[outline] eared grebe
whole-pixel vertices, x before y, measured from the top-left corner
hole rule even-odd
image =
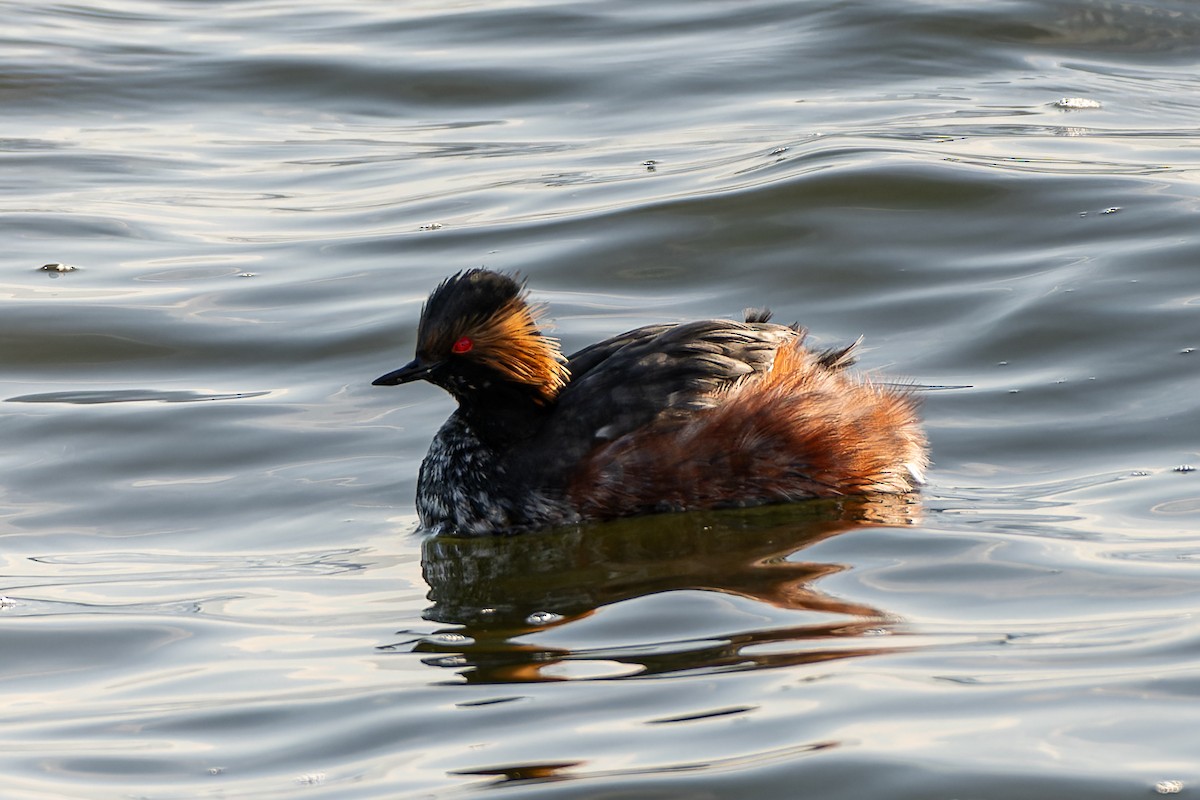
[[[642,327],[593,345],[563,359],[556,340],[541,334],[522,284],[508,275],[475,268],[445,279],[422,308],[414,361],[373,381],[374,385],[395,385],[423,379],[450,391],[460,405],[435,436],[420,469],[416,503],[423,528],[472,535],[662,511],[749,505],[855,494],[909,492],[923,481],[927,446],[910,392],[857,379],[846,372],[857,344],[817,353],[804,348],[805,331],[768,322],[769,311],[747,311],[745,322],[710,320]]]

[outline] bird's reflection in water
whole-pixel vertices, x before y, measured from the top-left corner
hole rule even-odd
[[[912,497],[882,496],[853,498],[742,510],[654,516],[521,535],[463,539],[435,537],[423,543],[423,571],[433,605],[424,613],[427,620],[454,626],[417,639],[415,651],[433,654],[425,663],[456,670],[469,682],[504,683],[774,667],[866,655],[896,648],[876,638],[894,619],[879,609],[822,593],[814,585],[823,577],[845,569],[843,565],[805,561],[796,554],[815,543],[863,526],[912,524],[920,506]],[[731,615],[731,628],[696,636],[649,626],[660,639],[647,644],[647,633],[632,621],[623,635],[587,636],[586,646],[562,645],[563,635],[539,645],[539,636],[582,623],[605,607],[641,600],[653,617],[654,603],[677,592],[719,592],[762,604],[770,614],[752,616],[757,625],[745,628],[745,615]],[[605,664],[598,672],[580,666],[590,664]]]

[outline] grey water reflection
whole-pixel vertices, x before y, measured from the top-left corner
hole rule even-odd
[[[435,537],[424,542],[422,567],[432,603],[423,616],[431,621],[456,627],[416,638],[414,650],[435,655],[425,663],[456,670],[470,683],[498,683],[556,680],[578,676],[554,668],[571,661],[598,661],[620,665],[620,677],[780,667],[892,651],[896,646],[879,638],[896,619],[881,609],[824,593],[816,586],[822,578],[846,569],[845,565],[804,560],[801,552],[815,543],[867,526],[913,524],[920,507],[911,497],[852,498],[745,510],[655,516],[518,536],[463,539]],[[649,605],[631,621],[545,642],[543,634],[559,634],[605,610],[640,602]],[[695,601],[709,593],[743,599],[738,614]],[[670,617],[676,624],[657,630],[644,629],[638,620]],[[619,677],[610,671],[585,677]]]

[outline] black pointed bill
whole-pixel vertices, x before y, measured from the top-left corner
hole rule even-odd
[[[371,385],[380,386],[389,386],[398,385],[426,378],[431,371],[438,366],[437,362],[431,363],[423,363],[418,358],[400,368],[381,376],[373,381]]]

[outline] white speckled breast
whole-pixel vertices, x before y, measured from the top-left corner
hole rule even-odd
[[[476,433],[460,414],[454,413],[439,429],[421,466],[418,480],[416,506],[423,528],[467,535],[489,534],[498,531],[568,522],[578,517],[565,503],[553,500],[542,493],[518,486],[518,482],[510,479],[501,456],[481,441]]]

